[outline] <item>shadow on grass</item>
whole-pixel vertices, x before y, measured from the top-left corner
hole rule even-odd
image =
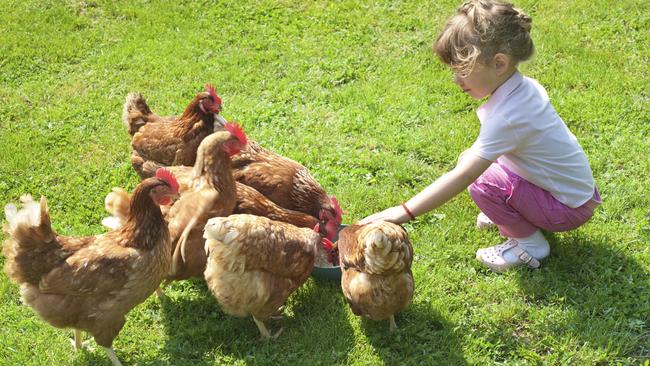
[[[564,315],[557,319],[549,319],[546,328],[550,336],[565,337],[567,333],[579,340],[579,344],[589,344],[627,359],[642,359],[650,354],[650,286],[649,275],[631,255],[617,249],[626,246],[619,242],[615,247],[611,245],[613,239],[608,236],[602,237],[589,237],[578,231],[559,235],[546,234],[553,250],[551,256],[545,260],[540,271],[520,270],[518,278],[522,291],[539,307],[549,306],[565,308]]]
[[[344,361],[348,351],[355,344],[352,330],[347,322],[341,296],[337,295],[335,287],[328,283],[317,283],[311,279],[290,297],[282,320],[270,320],[265,323],[271,332],[276,332],[282,327],[283,331],[276,340],[262,341],[258,330],[251,317],[237,318],[224,313],[203,280],[192,280],[173,284],[174,289],[182,288],[181,295],[171,291],[161,299],[161,311],[167,339],[159,356],[166,360],[152,360],[147,358],[131,360],[140,364],[171,364],[212,365],[222,363],[232,363],[239,359],[247,363],[276,365],[281,364],[299,364],[305,360],[315,360],[314,355],[318,355],[323,364],[334,364]]]
[[[403,311],[397,314],[395,318],[398,329],[390,333],[388,320],[382,321],[374,321],[367,319],[362,319],[362,325],[368,339],[386,365],[468,365],[463,355],[461,342],[453,333],[454,325],[445,320],[425,303],[420,304],[412,304]]]
[[[76,366],[89,365],[110,365],[111,363],[106,353],[102,350],[97,352],[79,351],[77,352],[82,352],[80,356],[75,358],[72,364]]]

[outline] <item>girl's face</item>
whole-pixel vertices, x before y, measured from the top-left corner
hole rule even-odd
[[[462,90],[473,98],[479,100],[493,93],[498,88],[500,79],[496,67],[493,65],[476,62],[476,63],[472,71],[468,76],[464,77],[459,76],[456,72],[454,75],[454,81]]]

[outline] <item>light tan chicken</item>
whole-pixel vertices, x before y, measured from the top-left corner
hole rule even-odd
[[[121,365],[112,348],[112,343],[125,323],[125,316],[134,307],[145,300],[159,285],[169,271],[171,245],[168,228],[158,205],[171,203],[171,198],[177,194],[178,186],[171,174],[161,170],[157,177],[144,180],[136,187],[131,200],[130,213],[121,229],[104,234],[86,237],[68,237],[60,235],[52,230],[46,199],[42,197],[40,203],[34,202],[30,196],[23,196],[22,201],[24,208],[20,210],[12,204],[5,206],[5,215],[9,223],[3,227],[8,237],[3,246],[3,253],[6,259],[5,270],[13,282],[19,285],[22,301],[34,309],[41,318],[55,327],[75,329],[75,348],[82,347],[81,330],[89,332],[100,346],[104,347],[113,364]]]
[[[289,224],[254,215],[239,214],[226,217],[209,219],[205,227],[205,248],[208,258],[204,276],[210,289],[226,313],[240,317],[252,316],[263,338],[277,337],[279,331],[273,337],[263,322],[277,312],[287,299],[289,295],[307,280],[313,268],[316,247],[321,241],[319,234],[309,229],[296,227]]]
[[[204,139],[199,148],[196,162],[193,168],[193,176],[196,183],[181,194],[181,198],[164,214],[169,223],[169,228],[174,250],[172,258],[172,266],[168,280],[174,280],[187,279],[193,277],[201,277],[205,267],[206,256],[204,251],[203,228],[208,219],[213,217],[230,215],[234,210],[237,199],[236,184],[230,166],[230,159],[240,151],[246,144],[246,136],[240,127],[234,124],[226,123],[226,131],[216,132]]]
[[[342,271],[341,285],[344,295],[354,314],[377,320],[390,319],[390,331],[397,328],[394,318],[395,314],[405,308],[412,300],[414,289],[414,284],[411,268],[413,250],[408,238],[407,234],[401,226],[386,222],[375,222],[370,224],[361,226],[357,225],[348,226],[341,231],[337,242],[340,264]]]

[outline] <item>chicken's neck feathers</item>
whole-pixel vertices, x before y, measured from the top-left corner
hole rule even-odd
[[[179,136],[184,136],[194,131],[197,133],[204,130],[207,131],[212,132],[214,123],[214,116],[210,113],[206,114],[200,111],[198,107],[190,105],[185,111],[174,123],[173,127],[174,135]]]
[[[119,231],[120,235],[129,239],[122,242],[125,247],[135,247],[150,250],[162,241],[169,237],[167,226],[159,206],[154,202],[149,195],[149,190],[143,189],[136,189],[131,199],[131,203],[129,215],[125,223]]]
[[[208,185],[219,193],[226,192],[236,192],[236,182],[231,168],[230,167],[231,162],[228,156],[224,154],[212,155],[214,156],[205,157],[207,161],[204,170],[203,175],[205,178]]]

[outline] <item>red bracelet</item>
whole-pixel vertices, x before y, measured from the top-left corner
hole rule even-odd
[[[413,220],[416,218],[406,205],[405,202],[402,202],[401,205],[404,209],[410,218]]]

